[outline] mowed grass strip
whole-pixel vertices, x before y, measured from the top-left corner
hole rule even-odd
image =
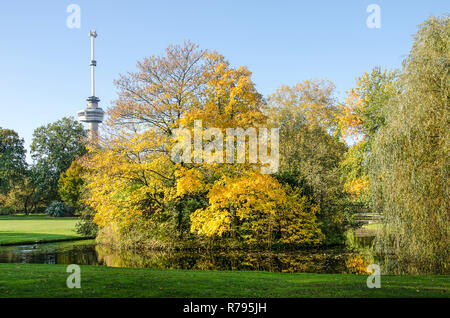
[[[0,216],[0,245],[4,245],[26,243],[55,241],[81,238],[81,236],[75,232],[75,225],[77,221],[77,218],[68,217],[58,218],[49,217],[44,215],[32,216]]]
[[[66,265],[24,264],[0,264],[0,297],[258,297],[399,297],[449,297],[450,276],[381,276],[381,289],[369,289],[366,285],[367,275],[334,274],[280,273],[241,271],[209,271],[115,268],[99,266],[81,266],[81,289],[69,289],[65,284],[70,273],[66,273]]]

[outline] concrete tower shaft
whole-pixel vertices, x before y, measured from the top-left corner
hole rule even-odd
[[[99,135],[98,130],[98,124],[102,122],[104,115],[104,111],[100,108],[98,106],[100,99],[95,96],[95,69],[96,65],[95,54],[95,39],[97,36],[96,30],[91,30],[89,34],[91,41],[91,58],[90,62],[91,72],[91,96],[86,99],[88,103],[86,108],[77,112],[78,117],[80,121],[85,122],[89,124],[89,138],[91,143],[97,143]]]

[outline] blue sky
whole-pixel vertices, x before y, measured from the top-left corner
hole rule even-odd
[[[224,0],[220,1],[85,1],[80,0],[26,1],[17,0],[0,2],[0,126],[16,130],[29,147],[35,128],[67,116],[75,116],[77,110],[84,108],[90,92],[89,49],[88,29],[95,28],[99,35],[96,41],[96,95],[101,98],[100,106],[105,109],[117,97],[113,81],[121,73],[135,70],[136,61],[148,56],[161,54],[169,44],[191,40],[206,49],[215,49],[236,66],[245,65],[253,72],[253,79],[259,91],[266,96],[283,84],[291,85],[309,78],[326,78],[334,82],[340,97],[354,85],[355,78],[377,65],[387,68],[398,68],[410,49],[417,26],[429,16],[449,13],[450,3],[445,0],[411,1],[400,0],[390,1],[373,0],[333,1],[329,0],[301,1]],[[372,3],[381,6],[381,29],[370,29],[366,26],[367,6]],[[72,3],[81,7],[81,29],[71,29],[66,26],[67,8]]]

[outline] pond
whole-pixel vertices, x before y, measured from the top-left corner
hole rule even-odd
[[[137,251],[116,251],[104,245],[96,244],[94,240],[79,241],[12,246],[6,246],[0,247],[0,263],[27,263],[95,265],[117,267],[173,269],[218,270],[253,270],[275,272],[341,273],[359,272],[357,266],[363,261],[358,253],[349,251],[342,247],[333,248],[287,251],[211,251],[151,251],[147,252]],[[370,240],[365,239],[362,243],[367,244]]]

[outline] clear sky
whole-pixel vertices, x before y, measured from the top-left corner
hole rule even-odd
[[[90,94],[90,77],[89,64],[90,54],[89,29],[95,28],[99,35],[96,41],[96,95],[101,99],[100,106],[105,110],[117,96],[113,81],[121,73],[135,70],[136,61],[148,56],[161,54],[169,44],[190,40],[199,44],[201,48],[218,50],[234,66],[246,65],[253,73],[253,79],[259,91],[266,96],[282,84],[293,84],[309,78],[326,78],[334,82],[340,97],[354,85],[355,78],[377,65],[386,68],[398,68],[409,51],[418,25],[431,15],[442,15],[450,12],[450,2],[446,0],[409,1],[403,0],[351,0],[333,1],[329,0],[291,1],[236,0],[208,1],[101,1],[89,0],[7,1],[1,0],[0,8],[0,126],[16,130],[29,147],[34,129],[67,116],[76,116],[76,111],[86,106],[86,99]],[[366,9],[369,4],[378,4],[381,9],[381,29],[369,29],[366,24],[367,14]],[[81,28],[67,28],[67,8],[72,3],[81,7]]]

